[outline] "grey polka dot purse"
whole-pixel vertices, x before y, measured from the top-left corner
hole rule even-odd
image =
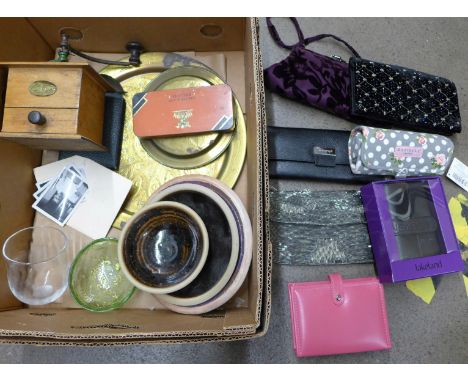
[[[377,123],[387,125],[399,126],[406,129],[448,135],[461,132],[461,120],[458,101],[457,90],[454,83],[447,79],[400,66],[384,64],[352,56],[350,60],[351,96],[351,103],[350,114],[373,125]]]
[[[433,134],[375,128],[364,126],[358,126],[352,130],[348,144],[349,157],[351,170],[355,174],[380,175],[406,176],[411,175],[443,175],[451,161],[453,154],[454,146],[451,140],[444,136]]]

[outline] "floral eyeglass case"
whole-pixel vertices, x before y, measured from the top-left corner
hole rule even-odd
[[[355,174],[403,176],[412,175],[443,175],[449,164],[453,154],[454,146],[451,140],[444,136],[433,134],[375,128],[364,126],[358,126],[352,130],[348,143],[348,150],[351,170]]]

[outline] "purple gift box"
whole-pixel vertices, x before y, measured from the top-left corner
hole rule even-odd
[[[453,272],[462,271],[464,266],[444,191],[442,183],[439,177],[418,177],[401,179],[378,181],[369,184],[361,188],[361,195],[368,226],[369,234],[379,278],[381,282],[399,282]]]

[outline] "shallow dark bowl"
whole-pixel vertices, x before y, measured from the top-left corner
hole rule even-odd
[[[139,211],[128,221],[123,230],[119,243],[119,261],[125,274],[131,283],[141,290],[156,294],[171,293],[183,288],[192,282],[201,271],[206,261],[209,247],[208,234],[205,225],[197,213],[190,208],[182,204],[174,202],[159,202],[145,207]]]

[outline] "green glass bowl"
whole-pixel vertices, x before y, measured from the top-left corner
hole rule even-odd
[[[73,297],[78,304],[85,309],[95,312],[105,312],[114,310],[120,307],[128,301],[133,294],[136,288],[130,283],[121,269],[118,258],[118,240],[113,238],[102,238],[94,241],[90,243],[81,250],[74,260],[69,275],[69,285],[70,291]]]

